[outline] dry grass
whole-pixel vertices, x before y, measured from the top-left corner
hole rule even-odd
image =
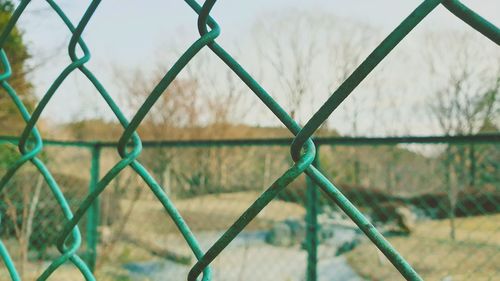
[[[206,195],[188,199],[175,200],[175,205],[193,231],[219,231],[227,229],[255,200],[259,194],[255,192],[238,192],[233,193]],[[140,227],[141,233],[150,232],[156,235],[162,235],[178,231],[161,204],[154,200],[147,199],[142,199],[137,201],[133,212],[127,225],[127,233],[131,234],[138,233],[137,228]],[[274,200],[248,225],[247,230],[256,230],[266,228],[273,222],[283,220],[287,218],[302,218],[305,214],[305,209],[301,206],[297,204]],[[123,199],[122,204],[124,211],[131,202]]]
[[[199,234],[202,231],[224,231],[251,205],[258,196],[258,192],[240,192],[235,193],[199,196],[195,198],[174,200],[175,205],[195,234]],[[156,199],[148,198],[142,198],[135,202],[132,212],[124,232],[127,236],[138,240],[145,241],[184,255],[191,256],[191,252],[172,221],[163,207]],[[99,280],[129,280],[126,273],[120,268],[122,264],[129,262],[149,261],[157,258],[144,249],[126,241],[118,241],[112,248],[112,252],[108,253],[109,260],[99,264],[97,274]],[[303,218],[306,210],[298,204],[274,200],[248,226],[245,230],[256,230],[268,228],[273,222],[283,220],[287,218]],[[67,264],[58,269],[50,279],[55,281],[78,280],[84,280],[73,265]],[[24,280],[34,280],[49,264],[30,262],[27,266]],[[122,210],[127,210],[133,202],[124,198],[120,203]],[[0,281],[7,275],[5,268],[0,267]]]
[[[409,261],[425,280],[442,280],[449,275],[453,281],[468,280],[500,280],[500,274],[498,267],[500,260],[500,215],[463,218],[457,219],[456,240],[451,240],[449,232],[449,224],[447,220],[425,222],[418,225],[414,233],[408,237],[395,237],[389,239],[398,251]],[[366,242],[347,255],[348,261],[359,274],[370,280],[404,280],[392,265],[378,251],[374,246]]]
[[[148,198],[142,198],[134,202],[125,199],[121,201],[121,210],[127,210],[133,202],[133,210],[125,227],[123,236],[130,240],[136,241],[151,248],[160,249],[186,257],[192,257],[191,251],[175,225],[163,207],[156,199]],[[255,200],[260,195],[256,192],[238,192],[234,193],[219,194],[199,196],[194,198],[174,200],[175,205],[191,229],[199,239],[203,232],[221,232],[227,230],[234,222]],[[298,204],[273,200],[244,230],[257,230],[269,228],[275,222],[290,218],[303,219],[306,210]],[[121,239],[108,254],[109,262],[120,264],[133,261],[144,261],[156,258],[149,253],[138,247]],[[208,242],[212,242],[218,234],[203,238],[202,248],[209,248]]]

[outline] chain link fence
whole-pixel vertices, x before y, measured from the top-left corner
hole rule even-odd
[[[336,179],[341,190],[408,259],[426,280],[495,280],[500,277],[497,268],[500,226],[498,216],[500,209],[500,136],[495,135],[464,137],[346,138],[316,139],[317,151],[316,166],[329,178]],[[303,176],[296,179],[269,204],[213,263],[213,279],[221,280],[305,280],[312,270],[318,280],[398,280],[402,277],[347,217]],[[144,143],[144,149],[139,159],[165,190],[203,246],[211,245],[291,162],[287,148],[292,139],[270,139],[266,140],[158,142]],[[173,222],[156,198],[132,169],[126,169],[113,180],[78,224],[84,240],[78,254],[92,267],[98,280],[183,280],[195,261]],[[26,167],[17,172],[1,195],[2,232],[0,236],[26,280],[34,280],[45,268],[48,261],[58,256],[56,241],[63,227],[64,218],[46,184],[34,169]],[[120,158],[112,143],[47,142],[42,158],[59,184],[71,208],[77,208],[95,186],[96,180]],[[54,280],[74,280],[78,269],[65,264],[53,276]],[[2,151],[13,151],[15,138],[9,138],[0,145]],[[8,153],[3,153],[1,161],[8,166]],[[2,268],[2,277],[8,273]]]
[[[15,9],[0,36],[2,72],[0,76],[1,85],[27,124],[17,143],[21,157],[13,156],[0,181],[0,191],[10,195],[15,184],[36,183],[17,195],[3,201],[5,213],[10,213],[11,220],[3,222],[4,232],[19,237],[19,249],[30,247],[33,232],[39,239],[39,259],[48,261],[39,266],[38,280],[45,280],[51,276],[76,268],[80,273],[73,273],[64,281],[81,275],[85,280],[96,280],[95,273],[99,265],[96,256],[97,232],[103,238],[110,228],[95,229],[101,209],[113,210],[102,221],[111,223],[125,216],[132,219],[141,205],[152,206],[154,201],[172,222],[180,245],[186,242],[189,255],[165,249],[156,249],[156,245],[143,245],[153,230],[143,229],[146,219],[154,215],[149,211],[139,218],[135,227],[142,235],[136,237],[127,230],[128,223],[121,232],[141,249],[153,254],[176,257],[193,267],[188,267],[188,280],[222,278],[227,275],[218,269],[220,264],[227,266],[237,259],[235,254],[223,259],[233,247],[241,241],[241,234],[250,229],[262,230],[266,222],[281,221],[282,217],[274,217],[275,213],[303,215],[303,192],[295,194],[293,186],[306,174],[311,180],[305,197],[314,202],[317,190],[321,190],[326,198],[340,208],[382,253],[379,262],[384,263],[383,254],[406,280],[422,280],[421,276],[366,217],[350,202],[361,203],[363,197],[350,196],[348,189],[338,187],[315,167],[317,149],[311,137],[338,106],[397,45],[430,13],[441,4],[458,17],[498,45],[500,41],[500,30],[456,0],[425,0],[387,36],[302,127],[292,118],[226,50],[215,41],[222,31],[216,21],[209,16],[216,0],[206,0],[202,6],[193,0],[185,1],[198,16],[199,38],[182,54],[152,91],[137,112],[128,120],[95,75],[85,65],[90,59],[90,51],[81,36],[100,4],[99,0],[92,1],[79,21],[74,25],[55,1],[47,0],[51,8],[66,26],[71,37],[67,51],[71,62],[54,81],[33,110],[29,112],[9,82],[12,75],[8,59],[2,47],[30,0],[23,0]],[[281,169],[267,171],[269,178],[260,173],[233,179],[228,177],[243,160],[233,159],[237,154],[225,148],[193,150],[190,154],[204,156],[200,161],[187,163],[188,156],[177,159],[174,153],[151,152],[154,158],[148,156],[136,131],[157,100],[191,59],[206,46],[227,65],[259,98],[296,137],[288,143],[293,161],[285,157]],[[89,155],[70,148],[66,153],[51,157],[49,147],[43,148],[44,143],[36,127],[42,113],[62,83],[72,72],[80,72],[87,77],[113,112],[124,129],[116,148],[117,152],[94,150],[91,158],[92,176],[87,180],[81,178],[79,164],[89,161]],[[428,204],[435,201],[436,213],[429,216],[436,219],[448,216],[453,226],[451,235],[453,242],[461,238],[459,226],[463,223],[459,206],[466,205],[475,206],[483,215],[489,203],[466,203],[462,197],[475,198],[466,187],[478,185],[476,176],[469,178],[470,170],[484,171],[478,165],[469,163],[465,156],[477,148],[458,147],[448,150],[444,176],[440,174],[436,178],[445,180],[444,186],[449,187],[440,200],[430,196]],[[354,192],[382,202],[426,202],[426,195],[408,191],[396,192],[399,180],[410,176],[396,169],[396,157],[407,157],[387,151],[376,160],[388,159],[390,164],[382,177],[362,177],[364,169],[380,167],[377,163],[363,163],[364,153],[352,154],[343,152],[339,155],[352,155],[353,169],[352,174],[341,175],[354,178]],[[261,192],[248,199],[228,197],[228,201],[248,200],[248,205],[234,214],[224,212],[229,222],[204,220],[198,224],[195,219],[209,213],[210,202],[185,203],[186,206],[201,206],[205,208],[191,217],[178,211],[183,203],[172,200],[199,200],[226,188],[230,189],[253,190],[258,183]],[[300,266],[289,266],[291,278],[302,278],[301,271],[310,281],[318,278],[318,269],[314,266],[321,251],[315,252],[321,236],[316,223],[316,212],[323,207],[309,202],[307,216],[305,248],[310,249],[307,268],[303,271]],[[279,252],[270,260],[248,257],[249,249],[241,254],[244,260],[238,263],[242,269],[233,276],[251,275],[251,279],[272,275],[248,266],[253,259],[264,261],[266,268],[274,268],[287,257],[293,257]],[[0,245],[0,254],[6,266],[10,280],[21,280],[19,272],[25,272],[26,261],[16,266],[14,259],[31,260],[30,252],[21,250],[19,257],[14,257],[5,245],[8,239],[3,239]],[[395,208],[397,212],[408,213],[408,208],[370,202],[367,206],[360,205],[361,209],[369,208],[373,223],[391,219],[385,209]],[[369,178],[374,182],[386,180],[381,190],[393,190],[393,192],[374,192],[360,188]],[[283,230],[298,234],[299,229],[292,217],[291,221],[276,227],[280,238]],[[277,202],[288,202],[297,211],[267,212]],[[361,265],[353,265],[363,276],[377,273],[366,265],[372,261],[367,260]],[[429,264],[414,263],[422,276],[432,271]],[[397,233],[411,232],[411,227],[401,214],[402,230],[391,230]],[[218,233],[195,235],[193,231],[198,228],[210,230],[220,229]],[[165,163],[180,169],[158,174]],[[148,196],[129,186],[147,186]],[[45,212],[58,223],[36,218]],[[297,264],[305,265],[305,254],[297,255]],[[405,257],[412,258],[421,250],[413,248]],[[273,167],[280,166],[274,158],[279,154],[274,152],[270,161]],[[449,198],[449,211],[440,212],[445,201]],[[61,171],[72,168],[79,172],[76,176]],[[403,250],[409,243],[393,240]],[[360,248],[361,256],[367,258],[368,249]],[[118,153],[118,158],[105,157],[106,153]],[[424,190],[441,185],[426,183]],[[259,171],[253,165],[240,170]],[[223,198],[217,198],[215,205],[221,207]],[[347,165],[335,159],[335,167]],[[188,184],[176,186],[174,182],[182,180]],[[113,249],[101,249],[101,253],[111,253]],[[295,240],[290,237],[290,241],[276,243],[293,244]],[[440,226],[431,224],[428,228],[437,230]],[[285,206],[277,205],[276,209],[285,211]],[[493,195],[489,194],[484,200],[490,202]],[[167,191],[164,182],[172,183]],[[72,193],[84,195],[74,199]],[[100,206],[99,201],[108,202],[106,206]],[[158,226],[160,218],[156,218],[153,223]],[[155,158],[164,156],[168,158],[161,161]],[[57,253],[48,246],[56,245]],[[58,208],[57,215],[49,209]],[[223,165],[226,161],[236,161],[231,164]],[[443,252],[453,253],[452,247]],[[392,271],[379,273],[389,276]],[[49,228],[31,232],[35,228]],[[169,229],[162,229],[164,237]],[[359,260],[352,254],[351,261]],[[43,210],[37,213],[39,203]],[[374,205],[381,211],[372,211]],[[84,187],[89,184],[91,193]],[[337,167],[332,173],[340,173]],[[30,161],[34,166],[24,165]],[[262,187],[265,181],[270,186]],[[186,261],[193,256],[196,260]],[[433,165],[421,165],[428,168]]]

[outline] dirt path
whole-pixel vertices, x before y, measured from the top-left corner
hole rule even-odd
[[[251,281],[255,280],[268,281],[300,281],[305,280],[307,253],[299,247],[278,247],[267,244],[261,239],[257,239],[262,235],[254,235],[244,236],[235,240],[213,263],[213,274],[214,280],[229,281]],[[191,267],[165,260],[157,260],[148,262],[128,264],[124,267],[130,272],[134,280],[163,280],[167,277],[172,280],[184,280]],[[344,257],[335,257],[331,254],[330,257],[321,259],[318,265],[318,271],[319,281],[358,281],[362,280],[350,267]],[[213,233],[198,236],[208,240],[200,242],[208,242],[218,236]],[[334,253],[335,249],[333,247],[330,252]]]

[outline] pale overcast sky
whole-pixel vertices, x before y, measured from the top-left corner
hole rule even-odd
[[[181,0],[152,0],[144,1],[122,0],[105,0],[101,4],[84,32],[84,38],[92,53],[92,59],[87,65],[102,81],[114,96],[116,91],[115,82],[111,73],[113,66],[120,66],[125,71],[139,68],[147,70],[155,67],[160,63],[158,53],[164,48],[169,46],[184,49],[197,38],[196,14]],[[369,25],[378,30],[379,41],[418,5],[422,1],[410,0],[354,0],[350,1],[328,0],[262,0],[240,1],[219,0],[212,13],[222,27],[222,34],[217,40],[231,51],[237,45],[239,49],[252,48],[252,39],[247,36],[256,22],[261,21],[292,9],[300,11],[330,13],[334,16]],[[43,66],[34,73],[32,78],[36,87],[37,96],[41,96],[53,80],[68,63],[66,47],[70,34],[55,13],[47,9],[48,5],[43,1],[33,1],[19,23],[34,57],[31,64],[37,63],[43,57],[52,57],[51,62]],[[80,115],[92,117],[99,113],[109,117],[102,102],[95,102],[97,95],[79,75],[71,75],[56,94],[43,116],[45,118],[50,117],[55,121],[67,121]],[[442,7],[438,7],[414,32],[418,34],[430,30],[439,30],[443,32],[453,32],[471,29]],[[500,0],[464,0],[463,2],[498,26],[500,25]],[[75,23],[82,14],[90,1],[65,1],[57,1]],[[239,55],[242,64],[252,69],[252,56]],[[273,124],[260,120],[250,120],[262,125]],[[400,47],[416,48],[409,43]],[[319,96],[324,100],[329,93],[323,93]],[[493,44],[484,39],[484,43],[491,47]],[[425,128],[416,132],[430,133]],[[322,102],[320,99],[313,107],[317,107]],[[348,129],[333,125],[343,131]]]

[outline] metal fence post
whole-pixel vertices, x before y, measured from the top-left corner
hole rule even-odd
[[[475,188],[476,180],[476,166],[475,147],[473,143],[469,144],[469,159],[470,163],[469,170],[469,185],[471,188]]]
[[[98,234],[99,214],[99,197],[97,197],[94,202],[88,210],[87,225],[86,234],[87,232],[87,248],[86,250],[87,264],[92,272],[94,272],[95,268],[97,253]],[[92,147],[91,153],[92,154],[90,174],[89,193],[90,193],[94,190],[99,179],[99,166],[100,153],[101,147],[97,144]]]
[[[307,271],[307,281],[317,281],[317,259],[318,237],[318,223],[317,219],[318,209],[318,191],[317,187],[311,179],[307,175],[306,178],[307,189],[306,196],[307,206],[306,223],[307,227],[306,238],[306,247],[308,252]],[[316,156],[312,164],[317,168],[319,168],[319,145],[316,145]]]
[[[354,182],[356,186],[360,186],[361,184],[360,179],[360,175],[361,165],[356,154],[354,164]]]

